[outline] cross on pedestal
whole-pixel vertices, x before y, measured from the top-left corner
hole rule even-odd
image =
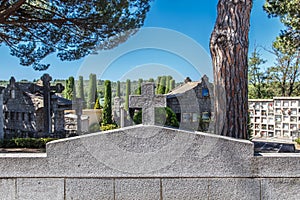
[[[166,107],[166,96],[162,95],[155,95],[155,84],[153,83],[143,83],[142,86],[141,91],[141,95],[130,95],[129,100],[129,108],[142,108],[142,124],[147,125],[154,125],[155,123],[155,107]]]
[[[64,86],[61,84],[60,83],[55,85],[56,86],[51,86],[50,83],[52,81],[52,77],[48,74],[44,74],[41,78],[41,79],[43,83],[42,91],[43,89],[44,107],[44,133],[48,135],[52,132],[51,107],[51,98],[52,94],[56,93],[60,93],[64,90]],[[36,89],[33,90],[37,90],[37,87]]]

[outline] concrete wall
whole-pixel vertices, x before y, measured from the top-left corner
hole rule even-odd
[[[299,199],[300,177],[300,156],[292,154],[288,156],[280,154],[266,157],[253,157],[253,145],[250,141],[239,140],[208,134],[184,131],[153,126],[145,126],[141,125],[107,132],[93,134],[51,142],[47,146],[47,154],[0,154],[0,199],[84,199],[130,199],[156,199],[160,200],[171,199],[294,199]]]

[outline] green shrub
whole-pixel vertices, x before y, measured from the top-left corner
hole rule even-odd
[[[167,107],[165,108],[155,108],[155,124],[167,126],[179,128],[179,123],[176,117],[176,115],[171,108]],[[140,112],[135,113],[133,117],[133,120],[135,124],[141,124],[142,122],[142,111],[138,111]]]
[[[107,124],[105,125],[101,125],[100,129],[102,130],[100,131],[106,131],[116,129],[119,127],[115,124]]]
[[[0,147],[3,148],[45,148],[47,143],[51,141],[56,140],[55,138],[18,138],[13,138],[15,139],[5,140],[1,140],[0,143]]]
[[[296,143],[300,145],[300,138],[297,138],[295,141]]]

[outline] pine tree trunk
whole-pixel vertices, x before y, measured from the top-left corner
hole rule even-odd
[[[230,137],[248,139],[247,132],[248,93],[248,56],[248,36],[250,20],[250,14],[252,6],[252,0],[219,0],[218,7],[218,14],[215,26],[211,36],[210,47],[214,70],[214,98],[215,133]]]

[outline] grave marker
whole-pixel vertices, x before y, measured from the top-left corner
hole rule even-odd
[[[153,83],[144,83],[143,85],[142,83],[141,95],[130,95],[129,100],[129,108],[142,108],[142,124],[145,125],[154,125],[155,123],[155,108],[158,107],[166,107],[167,105],[166,100],[166,96],[162,95],[155,95],[155,84]]]

